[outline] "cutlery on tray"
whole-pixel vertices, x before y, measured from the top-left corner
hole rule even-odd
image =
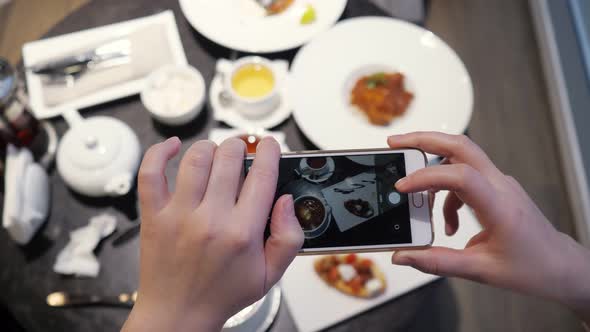
[[[105,43],[95,48],[81,53],[58,58],[41,63],[28,68],[34,73],[40,75],[46,75],[51,77],[58,76],[66,76],[68,75],[77,76],[81,75],[88,70],[110,67],[130,63],[131,43],[129,39],[124,38]]]
[[[48,295],[46,299],[47,304],[52,307],[61,307],[84,306],[96,305],[115,306],[132,307],[137,299],[137,291],[130,293],[122,293],[118,295],[102,295],[78,294],[63,292],[55,292]]]

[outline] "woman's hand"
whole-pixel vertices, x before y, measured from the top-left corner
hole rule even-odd
[[[435,247],[425,250],[399,251],[394,254],[392,260],[394,264],[411,266],[426,273],[465,278],[560,301],[574,309],[586,322],[590,322],[590,253],[568,236],[557,231],[536,206],[516,180],[498,170],[481,149],[465,136],[453,136],[440,133],[424,132],[389,137],[388,141],[390,148],[417,148],[427,152],[445,157],[441,165],[418,170],[398,182],[395,187],[402,192],[450,190],[444,204],[445,230],[448,235],[454,234],[459,226],[457,210],[465,203],[472,208],[484,230],[473,237],[463,250]]]
[[[264,231],[274,198],[277,182],[280,147],[272,138],[264,138],[259,145],[253,165],[246,178],[242,176],[246,146],[240,139],[228,139],[218,147],[210,141],[200,141],[193,144],[184,155],[179,167],[175,191],[170,194],[164,173],[167,162],[179,152],[180,139],[172,138],[153,146],[146,152],[138,176],[140,203],[142,221],[141,232],[140,272],[138,299],[123,329],[129,331],[219,331],[226,320],[241,309],[261,298],[280,278],[303,244],[303,233],[294,214],[292,196],[283,196],[276,202],[271,219],[272,236],[264,244]]]

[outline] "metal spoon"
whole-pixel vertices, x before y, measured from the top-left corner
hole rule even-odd
[[[117,306],[132,307],[137,299],[137,291],[130,293],[122,293],[115,296],[111,295],[109,296],[82,294],[73,294],[65,292],[55,292],[48,295],[46,299],[47,304],[52,307],[62,307],[83,306],[96,305]]]

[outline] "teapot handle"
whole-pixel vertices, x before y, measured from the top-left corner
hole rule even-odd
[[[76,109],[68,109],[62,113],[63,116],[70,127],[74,127],[75,125],[80,123],[84,121],[84,119]]]
[[[289,69],[289,65],[288,61],[282,60],[275,60],[272,62],[273,68],[276,72],[278,72],[281,76],[285,76],[288,73]]]
[[[225,59],[219,59],[216,64],[216,71],[224,76],[230,75],[229,74],[233,68],[233,62]]]

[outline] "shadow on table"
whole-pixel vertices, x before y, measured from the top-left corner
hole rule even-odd
[[[48,251],[51,246],[53,245],[54,241],[47,236],[44,231],[49,221],[45,221],[29,242],[25,245],[20,247],[24,255],[26,261],[30,262],[36,259]]]
[[[138,218],[137,197],[137,186],[135,182],[128,194],[118,197],[90,197],[79,194],[68,187],[70,195],[83,204],[89,206],[101,208],[105,208],[114,207],[118,211],[125,215],[128,220],[135,220]]]
[[[2,331],[7,332],[24,332],[24,330],[13,315],[3,303],[0,303],[0,326]]]
[[[442,332],[447,331],[457,331],[458,327],[459,317],[456,298],[448,280],[443,278],[422,287],[398,298],[380,305],[361,315],[345,321],[325,331],[329,332],[370,331],[374,332],[409,331],[425,332],[436,331]]]
[[[203,105],[202,111],[192,120],[188,123],[183,125],[177,126],[172,126],[164,124],[152,118],[152,124],[154,128],[158,133],[164,137],[169,137],[176,136],[183,139],[191,138],[201,133],[207,125],[208,121],[208,116],[210,112],[208,105]]]

